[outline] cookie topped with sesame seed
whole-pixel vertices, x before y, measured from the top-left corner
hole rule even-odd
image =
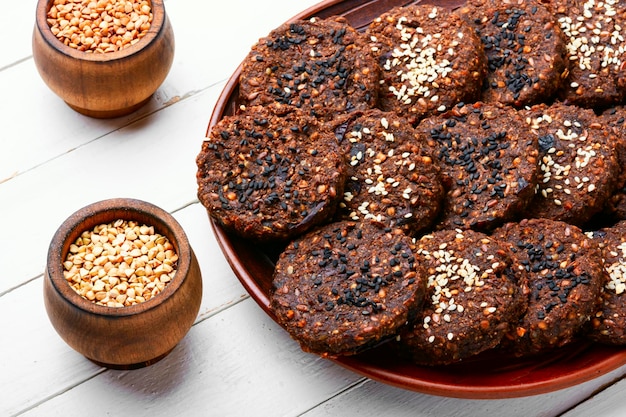
[[[621,221],[613,226],[596,231],[590,234],[592,238],[597,241],[600,247],[606,273],[606,279],[601,296],[602,300],[598,310],[591,320],[590,332],[586,335],[592,340],[602,343],[614,345],[626,345],[626,221]]]
[[[595,108],[622,103],[626,96],[626,80],[623,75],[626,64],[626,43],[624,37],[626,33],[626,2],[619,0],[559,0],[553,7],[560,26],[566,37],[568,57],[570,61],[569,75],[559,97],[568,103],[588,108]]]
[[[341,144],[346,147],[350,158],[347,179],[343,199],[340,203],[338,213],[341,218],[353,220],[371,220],[390,227],[399,227],[409,234],[415,233],[430,226],[438,216],[445,191],[442,184],[438,167],[431,156],[430,148],[425,148],[425,140],[419,137],[419,132],[410,125],[407,120],[393,113],[375,109],[361,113],[345,122],[336,131]]]
[[[381,80],[379,94],[379,101],[381,108],[387,111],[395,111],[405,117],[412,123],[416,123],[423,117],[444,112],[460,101],[471,102],[479,98],[485,71],[485,58],[482,45],[472,28],[453,11],[439,6],[417,4],[394,8],[372,21],[366,31],[369,47],[378,61],[381,71]]]
[[[597,214],[591,222],[598,225],[596,228],[608,226],[622,220],[626,220],[626,107],[620,105],[605,110],[599,117],[599,121],[603,126],[607,127],[615,139],[620,170],[615,191],[609,198],[602,211]]]
[[[391,345],[413,362],[424,365],[438,365],[455,363],[496,346],[508,330],[510,322],[515,322],[523,312],[524,299],[519,287],[518,276],[513,269],[510,254],[498,241],[480,232],[455,230],[445,230],[426,235],[416,242],[416,256],[424,265],[428,277],[426,302],[413,327],[401,330],[399,338]]]
[[[198,197],[213,219],[226,229],[254,241],[282,241],[290,239],[317,225],[330,220],[343,193],[347,169],[347,162],[332,132],[322,127],[318,120],[293,107],[287,114],[284,108],[274,111],[273,105],[252,107],[235,115],[223,117],[211,130],[196,159],[197,169]]]
[[[565,39],[555,16],[539,0],[520,0],[509,2],[503,2],[499,0],[470,0],[459,10],[463,17],[474,27],[484,46],[487,62],[487,74],[481,101],[501,103],[519,107],[550,99],[562,86],[564,72],[569,64],[566,54]]]
[[[301,346],[303,350],[327,357],[354,354],[374,346],[394,336],[400,327],[413,320],[423,302],[426,283],[422,267],[416,259],[412,249],[412,240],[399,229],[382,229],[369,222],[343,221],[329,224],[306,234],[289,244],[280,256],[276,264],[270,294],[270,306],[278,321]]]
[[[351,27],[343,17],[338,18],[299,20],[284,24],[271,31],[266,37],[262,38],[253,46],[242,64],[239,82],[239,95],[242,102],[248,105],[263,105],[276,102],[284,105],[295,106],[312,116],[331,119],[337,114],[374,107],[376,103],[379,74],[376,62],[365,46],[364,36]]]
[[[460,229],[490,230],[505,222],[516,218],[523,212],[534,195],[537,178],[538,145],[537,140],[513,108],[484,103],[476,103],[472,105],[457,105],[444,116],[426,118],[418,125],[418,129],[427,135],[434,149],[433,154],[440,166],[447,189],[442,215],[437,222],[437,229]]]
[[[528,217],[544,218],[558,220],[577,225],[583,225],[602,209],[616,188],[620,170],[615,136],[602,124],[593,111],[557,102],[552,105],[538,105],[523,113],[533,133],[537,136],[541,152],[540,171],[536,196],[526,212]]]
[[[605,281],[601,254],[597,244],[578,228],[563,222],[545,219],[531,219],[513,223],[508,223],[494,232],[494,238],[507,243],[518,264],[524,268],[527,274],[529,292],[527,310],[521,319],[512,326],[511,330],[502,341],[502,347],[515,356],[528,356],[565,345],[579,336],[584,326],[596,311],[602,285]]]

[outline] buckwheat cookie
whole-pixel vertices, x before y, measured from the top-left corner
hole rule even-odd
[[[602,301],[598,310],[591,320],[590,330],[587,336],[594,341],[614,345],[626,345],[626,221],[621,221],[613,226],[591,233],[592,239],[597,240],[601,249],[606,275],[606,279],[601,297]]]
[[[609,129],[614,138],[614,142],[616,145],[620,172],[617,182],[616,189],[609,198],[602,211],[595,216],[594,222],[606,226],[622,220],[626,220],[626,108],[623,106],[615,106],[604,111],[599,117],[598,121]]]
[[[349,154],[348,174],[343,199],[339,205],[338,215],[342,218],[354,220],[372,220],[387,226],[401,228],[409,235],[431,226],[439,213],[445,191],[443,187],[438,167],[433,159],[429,148],[424,148],[425,140],[419,136],[419,132],[410,125],[407,120],[393,113],[375,109],[360,113],[340,125],[336,135]]]
[[[453,11],[439,6],[418,4],[394,8],[372,21],[366,31],[370,49],[377,59],[380,68],[382,80],[379,87],[379,103],[383,110],[397,112],[415,124],[423,117],[444,112],[459,102],[470,102],[479,98],[482,84],[486,69],[484,51],[481,43],[471,27]]]
[[[524,300],[518,284],[518,275],[512,268],[512,262],[508,251],[496,240],[480,232],[455,230],[445,230],[426,235],[416,242],[416,256],[424,265],[428,277],[427,300],[414,326],[403,329],[392,346],[415,363],[423,365],[438,365],[455,363],[496,346],[509,329],[509,323],[517,321],[523,312]]]
[[[434,150],[433,154],[440,166],[447,190],[442,213],[435,226],[440,229],[472,229],[486,231],[520,216],[534,196],[537,181],[539,148],[537,140],[513,108],[484,103],[465,105],[460,103],[444,116],[426,118],[418,125],[418,129],[428,136]]]
[[[499,0],[470,0],[460,10],[462,15],[475,29],[483,44],[487,60],[487,74],[481,101],[501,103],[520,107],[550,99],[562,86],[568,63],[565,38],[555,16],[538,0],[520,0],[503,2]]]
[[[350,26],[344,18],[339,17],[332,19],[323,19],[315,18],[286,23],[275,29],[255,44],[242,64],[239,82],[239,96],[246,105],[263,105],[274,102],[300,108],[305,112],[316,117],[332,119],[336,114],[375,107],[377,99],[379,73],[377,63],[366,47],[363,36]]]
[[[601,211],[618,185],[620,170],[616,139],[591,110],[557,102],[551,106],[537,105],[524,113],[532,132],[537,136],[541,152],[540,175],[536,196],[527,211],[527,217],[547,218],[581,226]]]
[[[325,357],[354,354],[376,345],[395,335],[400,327],[411,321],[420,309],[423,302],[426,282],[423,270],[412,251],[412,240],[399,229],[382,229],[369,222],[342,221],[330,224],[305,234],[288,245],[281,254],[276,264],[270,294],[270,306],[278,321],[301,346],[304,351],[315,353]]]
[[[624,37],[626,33],[626,2],[619,0],[560,0],[553,5],[560,26],[566,37],[568,58],[571,63],[567,80],[558,96],[567,103],[589,108],[598,108],[622,103],[626,97],[626,79],[623,74],[626,67],[626,43]]]
[[[514,324],[502,342],[502,348],[515,356],[528,356],[562,346],[574,340],[579,335],[586,324],[596,312],[601,289],[605,281],[601,254],[596,242],[588,237],[578,228],[563,222],[545,219],[529,219],[514,223],[509,223],[496,230],[493,235],[495,239],[509,244],[510,250],[518,263],[524,267],[527,273],[528,286],[530,290],[526,312],[518,322]]]
[[[283,107],[277,113],[272,105],[251,107],[236,115],[224,117],[212,128],[197,157],[198,198],[213,219],[224,228],[256,241],[279,241],[291,239],[314,226],[330,220],[343,193],[347,170],[347,161],[332,132],[322,127],[316,119],[293,107],[287,114]]]

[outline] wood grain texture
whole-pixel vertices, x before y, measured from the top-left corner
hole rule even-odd
[[[187,337],[170,355],[151,367],[133,371],[107,371],[48,401],[24,415],[29,416],[84,416],[88,404],[89,415],[97,416],[126,415],[131,408],[134,416],[207,416],[297,416],[355,383],[360,377],[314,355],[304,353],[273,322],[263,315],[250,298],[194,326]],[[233,357],[241,358],[234,362]]]

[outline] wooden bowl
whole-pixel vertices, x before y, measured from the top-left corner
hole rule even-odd
[[[165,11],[163,0],[150,0],[153,18],[149,32],[135,44],[125,49],[103,53],[87,53],[68,46],[54,36],[47,22],[47,13],[51,6],[53,0],[38,0],[32,42],[33,57],[40,75],[49,88],[72,108],[82,114],[97,118],[110,118],[122,116],[134,111],[146,103],[166,78],[173,60],[175,46],[173,30]]]
[[[197,260],[183,229],[169,213],[149,203],[131,199],[111,199],[94,203],[79,210],[66,219],[54,235],[49,247],[44,280],[44,304],[50,320],[57,333],[74,349],[99,365],[117,369],[132,369],[147,366],[166,356],[186,334],[197,317],[202,297],[202,277]],[[71,245],[85,230],[91,230],[97,225],[114,222],[119,219],[132,220],[154,227],[156,232],[168,238],[179,257],[175,275],[160,293],[142,303],[121,307],[110,307],[94,303],[79,295],[65,279],[63,263]]]

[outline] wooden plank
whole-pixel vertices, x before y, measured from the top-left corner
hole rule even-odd
[[[615,384],[609,386],[578,406],[569,411],[564,413],[562,417],[587,417],[592,416],[615,417],[622,417],[626,415],[626,404],[623,399],[626,395],[626,380],[622,380]]]
[[[0,364],[0,415],[6,416],[15,414],[28,406],[35,404],[58,392],[83,381],[102,371],[100,368],[85,359],[67,346],[54,330],[46,315],[42,297],[42,279],[40,278],[12,292],[0,297],[0,329],[2,329]]]
[[[131,371],[106,371],[22,414],[28,416],[92,416],[126,415],[133,409],[132,416],[184,416],[193,415],[232,416],[297,416],[358,381],[360,377],[328,361],[302,351],[250,298],[214,316],[198,323],[168,357],[148,368]]]
[[[203,295],[198,320],[202,320],[218,313],[223,309],[248,297],[247,292],[237,279],[230,266],[224,257],[212,231],[205,208],[199,203],[195,203],[173,214],[185,231],[199,263],[203,278]]]
[[[340,416],[345,417],[371,415],[402,417],[437,417],[441,416],[472,417],[476,416],[487,417],[501,417],[557,416],[589,396],[600,387],[618,378],[626,373],[625,367],[589,382],[570,388],[550,393],[527,397],[497,400],[469,400],[434,396],[412,392],[368,380],[349,389],[345,392],[306,413],[301,417],[329,417]],[[587,407],[582,414],[565,414],[569,417],[577,416],[625,415],[626,406],[621,406],[622,414],[605,414],[608,407],[603,407],[591,412]],[[623,396],[624,386],[616,391]],[[612,403],[617,405],[617,397]]]
[[[129,124],[164,106],[153,99],[149,104],[131,115],[111,120],[102,120],[86,117],[72,110],[45,85],[37,71],[31,58],[19,64],[0,72],[0,89],[5,97],[12,97],[8,100],[0,100],[0,113],[3,125],[0,140],[0,185],[16,176],[66,153],[85,145]]]
[[[5,68],[14,64],[31,56],[32,52],[31,46],[32,34],[35,22],[35,14],[36,2],[35,0],[11,2],[7,0],[0,0],[3,12],[0,15],[0,35],[4,40],[0,57],[0,72]]]
[[[3,266],[0,294],[42,273],[45,265],[48,245],[56,229],[71,213],[90,203],[111,197],[132,197],[148,201],[170,211],[196,200],[197,185],[195,179],[196,170],[195,159],[200,149],[208,121],[207,109],[212,108],[221,88],[217,86],[165,109],[156,114],[138,121],[49,162],[0,185],[0,201],[3,205],[0,226],[4,236],[0,241],[0,262]],[[17,219],[28,219],[26,225]],[[46,186],[40,185],[45,178]]]

